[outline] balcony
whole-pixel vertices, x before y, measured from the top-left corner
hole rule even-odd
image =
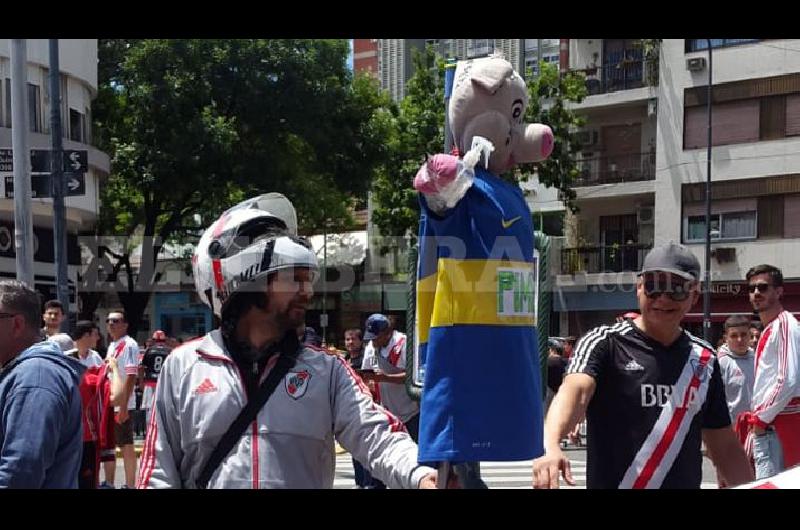
[[[622,59],[621,61],[606,63],[599,67],[591,67],[572,71],[583,72],[586,77],[586,86],[588,95],[606,94],[622,90],[634,89],[657,84],[658,74],[658,61],[649,61],[639,58],[633,59]]]
[[[626,244],[622,245],[565,248],[561,249],[561,274],[573,274],[581,272],[590,274],[595,273],[606,273],[633,272],[641,270],[644,257],[653,245]]]
[[[576,187],[653,180],[655,179],[655,151],[646,153],[634,153],[619,155],[583,157],[578,157],[576,161],[580,176],[573,181],[572,186]]]

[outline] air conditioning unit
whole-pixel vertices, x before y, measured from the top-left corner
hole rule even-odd
[[[640,206],[637,210],[637,221],[639,225],[648,225],[654,223],[654,206]]]
[[[596,130],[583,130],[576,133],[576,137],[581,146],[592,146],[596,144],[598,140],[598,134]]]
[[[686,61],[686,66],[688,71],[696,72],[704,70],[706,66],[706,61],[705,57],[697,57],[693,58],[688,58]]]

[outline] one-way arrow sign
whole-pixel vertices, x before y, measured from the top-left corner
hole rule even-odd
[[[88,167],[88,152],[85,150],[64,150],[63,165],[62,170],[66,172],[83,173],[87,171]],[[48,150],[31,149],[31,173],[50,173],[51,169],[51,161],[52,151]],[[0,149],[0,172],[5,173],[9,173],[13,172],[13,158],[11,149]]]
[[[85,173],[80,173],[66,172],[64,175],[67,191],[66,195],[69,196],[85,195]]]
[[[66,188],[66,196],[78,196],[85,195],[85,174],[66,172],[64,176]],[[37,198],[51,197],[51,175],[32,175],[31,182],[32,197]],[[13,198],[14,190],[14,185],[13,176],[5,176],[5,194],[6,198]]]
[[[86,150],[79,151],[73,150],[64,150],[64,171],[77,172],[85,172],[88,165],[88,154]]]

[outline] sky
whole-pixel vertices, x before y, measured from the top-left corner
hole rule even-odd
[[[348,67],[352,72],[353,68],[353,41],[352,39],[348,40],[349,44],[350,51],[348,55]]]

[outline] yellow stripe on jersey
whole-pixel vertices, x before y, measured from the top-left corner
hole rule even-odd
[[[438,261],[437,279],[430,326],[437,327],[464,325],[536,326],[535,312],[536,295],[535,276],[532,262],[501,260],[460,260],[441,257]],[[420,286],[424,282],[424,288],[430,289],[435,287],[427,281],[432,275],[418,283],[418,297],[421,290]],[[420,342],[427,340],[427,333],[420,335]]]
[[[437,274],[430,274],[429,276],[417,280],[416,291],[416,336],[419,343],[422,344],[426,343],[428,339],[436,292],[436,286]]]

